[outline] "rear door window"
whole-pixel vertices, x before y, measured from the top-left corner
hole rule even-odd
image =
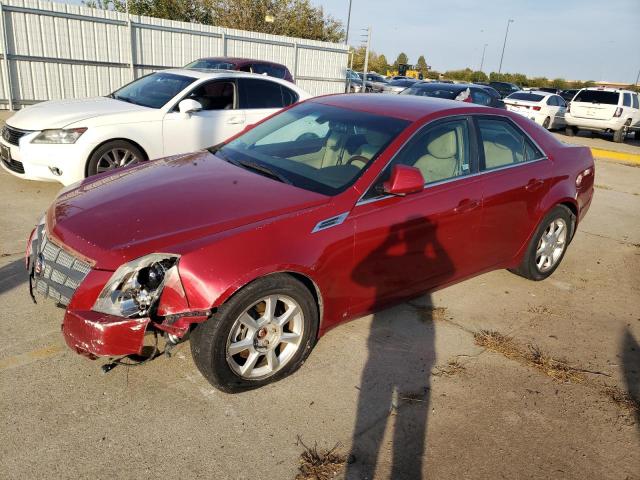
[[[542,100],[544,96],[537,94],[530,93],[524,92],[517,92],[508,96],[508,100],[520,100],[525,101],[538,102]]]
[[[638,109],[639,107],[639,95],[637,94],[633,94],[635,95],[632,95],[633,108]]]
[[[528,138],[522,131],[509,121],[505,119],[483,117],[477,119],[483,153],[484,153],[484,164],[480,166],[482,170],[490,170],[508,166],[538,159],[543,157],[542,153]]]
[[[629,93],[624,93],[623,96],[623,106],[630,107],[632,106],[631,94]]]
[[[574,98],[573,102],[595,103],[602,104],[617,105],[619,100],[619,93],[617,92],[597,90],[583,90]]]
[[[555,96],[549,96],[547,100],[547,105],[552,106],[558,106],[558,103]]]
[[[280,84],[272,81],[256,79],[248,79],[244,78],[239,80],[240,100],[240,109],[266,109],[281,108],[297,101],[297,95],[291,90],[281,86]]]
[[[492,100],[489,94],[479,90],[471,89],[471,95],[473,103],[486,106],[490,105]]]
[[[254,64],[252,67],[254,73],[261,74],[266,74],[266,75],[278,78],[285,78],[285,72],[284,68],[273,65],[265,64]]]

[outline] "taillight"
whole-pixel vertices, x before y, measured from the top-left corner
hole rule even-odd
[[[541,109],[541,107],[539,106],[532,106],[534,107],[530,107],[535,111],[540,111]]]
[[[618,107],[615,112],[614,115],[614,117],[619,117],[621,116],[623,112],[623,108],[622,107]]]

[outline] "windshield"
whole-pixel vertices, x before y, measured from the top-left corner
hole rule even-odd
[[[242,167],[256,171],[269,172],[268,176],[281,179],[295,186],[326,195],[336,195],[352,185],[386,147],[410,123],[403,120],[315,103],[304,103],[290,109],[264,122],[227,144],[212,151],[221,158]]]
[[[454,89],[441,86],[423,85],[415,85],[403,91],[399,95],[409,95],[433,97],[447,99],[455,99],[457,95],[460,91],[459,89]]]
[[[595,103],[604,104],[617,105],[619,100],[619,93],[610,91],[586,90],[581,90],[578,94],[573,101],[576,102]]]
[[[113,93],[110,96],[115,99],[151,108],[160,108],[179,93],[196,80],[196,78],[163,72],[148,75],[132,82]]]
[[[214,69],[231,70],[235,70],[235,64],[229,62],[224,60],[208,59],[200,59],[190,63],[185,66],[185,68],[204,69]]]
[[[542,100],[544,96],[537,94],[521,92],[517,92],[508,96],[507,99],[512,100],[520,100],[525,101],[538,102]]]

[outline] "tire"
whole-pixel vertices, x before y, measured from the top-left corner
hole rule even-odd
[[[566,252],[567,247],[573,236],[575,225],[575,217],[571,211],[564,205],[557,205],[542,220],[536,230],[528,246],[520,266],[512,272],[530,280],[537,281],[543,280],[550,276],[557,268],[560,264]],[[557,222],[564,222],[564,240],[562,243],[562,249],[558,252],[553,248],[553,244],[549,244],[549,249],[545,250],[545,254],[553,252],[551,255],[553,262],[542,262],[542,267],[539,266],[543,256],[537,254],[539,249],[543,247],[543,237],[547,237],[551,224],[555,223],[557,229]],[[562,232],[557,232],[562,236]]]
[[[93,175],[125,166],[134,164],[146,160],[146,156],[140,149],[130,142],[123,140],[114,140],[107,142],[96,149],[89,158],[86,172],[88,177]]]
[[[565,128],[565,132],[566,136],[574,137],[577,133],[577,128],[573,126],[568,126]]]
[[[550,129],[551,120],[550,117],[546,117],[544,121],[543,122],[542,127],[548,130]]]
[[[317,305],[311,292],[299,281],[287,274],[275,274],[254,281],[235,294],[206,321],[196,327],[191,336],[191,352],[197,368],[213,386],[226,393],[235,393],[263,386],[286,377],[296,371],[305,361],[315,344],[319,322]],[[265,318],[264,311],[268,309],[265,297],[277,298],[274,309],[274,321],[285,316],[291,306],[284,303],[283,299],[297,307],[278,333],[270,330],[279,328],[273,323],[260,323]],[[281,340],[287,333],[290,339],[295,337],[297,332],[299,339],[296,344]],[[268,358],[274,355],[278,361],[278,368],[274,369]],[[227,349],[236,344],[235,355]],[[253,324],[257,328],[252,331],[246,324]],[[262,344],[272,339],[270,347]],[[248,364],[254,356],[253,366]],[[246,367],[246,374],[239,371]]]
[[[621,129],[613,132],[613,142],[618,143],[623,143],[626,137],[627,130],[625,126]]]

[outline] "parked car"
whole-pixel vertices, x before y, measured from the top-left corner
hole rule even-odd
[[[417,83],[417,80],[413,79],[406,78],[406,79],[393,80],[386,84],[383,88],[382,93],[389,94],[397,94],[401,92],[407,88]]]
[[[532,120],[548,130],[565,127],[565,114],[567,105],[561,96],[543,91],[532,90],[527,92],[523,91],[516,92],[503,99],[508,110],[518,113]]]
[[[232,70],[265,75],[286,80],[290,82],[294,83],[294,79],[290,71],[285,65],[279,63],[268,61],[242,58],[226,57],[208,57],[196,60],[186,65],[184,68],[200,69],[207,70]]]
[[[494,97],[481,86],[473,84],[465,84],[463,83],[453,84],[437,82],[421,82],[413,85],[400,93],[402,95],[409,95],[433,97],[451,100],[455,100],[498,108],[504,108],[504,104],[499,99]]]
[[[366,80],[364,77],[364,73],[359,72],[358,74],[361,79],[366,83],[367,88],[370,88],[372,92],[377,93],[382,92],[384,87],[388,84],[388,80],[386,80],[383,76],[376,73],[372,72],[366,74]]]
[[[560,90],[556,88],[552,87],[541,87],[537,88],[533,88],[529,90],[533,91],[537,91],[555,94],[560,94]]]
[[[635,92],[615,88],[591,87],[580,90],[571,102],[565,118],[567,123],[566,134],[573,137],[579,130],[606,133],[613,133],[613,142],[623,142],[629,132],[635,132],[636,139],[640,139],[640,120],[639,95]]]
[[[216,144],[234,135],[246,127],[309,95],[292,83],[271,77],[239,72],[211,72],[189,69],[173,69],[154,73],[136,80],[105,97],[74,100],[48,101],[24,108],[7,120],[0,141],[0,162],[4,168],[17,177],[32,180],[55,181],[68,185],[89,176],[145,160],[192,151]]]
[[[229,392],[258,387],[287,376],[301,366],[321,335],[343,322],[493,269],[507,268],[531,280],[543,280],[557,269],[578,226],[589,208],[593,192],[594,164],[589,148],[563,144],[535,124],[509,111],[498,112],[475,105],[399,95],[335,95],[311,99],[285,110],[221,145],[204,151],[147,162],[84,181],[60,194],[28,240],[27,262],[33,291],[65,306],[62,333],[72,350],[92,358],[140,354],[146,332],[167,333],[168,348],[190,331],[191,349],[197,367],[214,386]]]
[[[346,78],[345,93],[358,93],[362,92],[363,84],[362,80],[357,73],[350,69],[347,69]],[[369,92],[372,90],[368,87],[366,91]]]
[[[501,94],[502,98],[504,98],[513,93],[522,89],[518,86],[508,82],[491,81],[488,85],[496,90]]]
[[[572,100],[579,90],[580,89],[568,89],[564,90],[560,90],[559,95],[568,103],[572,101]]]

